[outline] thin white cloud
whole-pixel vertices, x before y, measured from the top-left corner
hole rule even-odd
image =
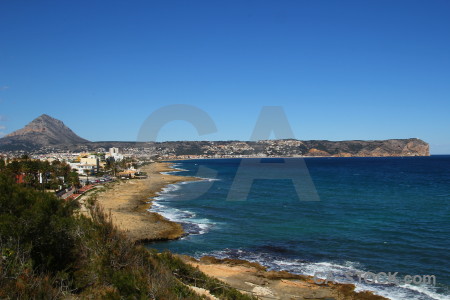
[[[2,122],[7,121],[7,117],[3,115],[0,115],[0,122]]]
[[[5,85],[4,86],[0,86],[0,91],[9,89],[9,86]]]

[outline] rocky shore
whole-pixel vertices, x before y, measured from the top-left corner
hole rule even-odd
[[[250,294],[260,299],[279,299],[283,300],[300,299],[329,299],[380,300],[387,299],[381,296],[375,295],[371,292],[367,291],[356,292],[354,284],[338,284],[330,282],[326,284],[316,284],[311,276],[299,275],[294,274],[284,271],[270,271],[265,267],[257,263],[234,259],[219,259],[209,256],[205,256],[197,260],[191,257],[183,255],[179,257],[185,262],[197,268],[205,274],[218,279],[244,293]]]

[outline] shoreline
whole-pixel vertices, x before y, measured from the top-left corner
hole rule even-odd
[[[97,198],[97,202],[101,206],[105,213],[110,214],[114,224],[130,238],[134,243],[143,243],[153,241],[171,240],[180,238],[186,234],[180,224],[169,220],[157,213],[149,211],[156,196],[168,185],[182,182],[199,180],[199,178],[166,174],[161,173],[177,171],[169,166],[173,163],[165,162],[156,162],[141,168],[142,171],[147,173],[148,178],[144,179],[135,179],[116,182],[113,186],[102,191]]]

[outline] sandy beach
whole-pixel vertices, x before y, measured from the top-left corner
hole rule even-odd
[[[147,211],[151,206],[151,198],[153,197],[167,185],[183,181],[189,181],[198,180],[197,178],[172,175],[161,174],[161,172],[175,171],[170,167],[170,163],[158,162],[142,167],[140,171],[147,172],[149,178],[145,179],[125,180],[114,183],[111,188],[108,188],[98,194],[97,201],[106,213],[110,213],[114,224],[121,230],[125,232],[132,241],[139,242],[161,240],[176,239],[184,235],[184,233],[181,225],[170,221],[158,214]]]

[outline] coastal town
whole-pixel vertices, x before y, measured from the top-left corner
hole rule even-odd
[[[72,160],[87,153],[99,153],[106,158],[116,155],[110,152],[111,149],[120,149],[120,155],[127,158],[133,158],[141,160],[201,159],[206,158],[242,158],[253,157],[257,158],[270,157],[379,157],[402,156],[429,156],[429,145],[418,139],[400,139],[373,141],[324,141],[320,140],[304,141],[293,139],[285,139],[281,140],[239,141],[188,141],[154,142],[92,142],[80,144],[64,144],[43,146],[30,149],[19,148],[15,149],[8,147],[0,147],[0,156],[7,157],[19,157],[25,154],[38,159]]]

